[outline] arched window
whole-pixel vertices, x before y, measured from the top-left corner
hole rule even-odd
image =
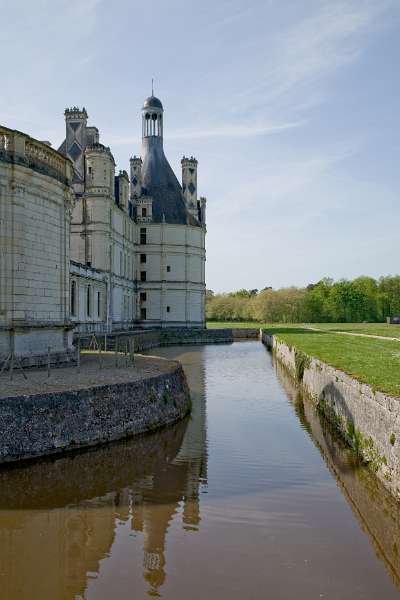
[[[70,311],[72,316],[76,316],[76,281],[73,280],[71,283],[70,298]]]
[[[92,301],[91,295],[92,297],[91,289],[91,285],[88,285],[87,290],[87,298],[86,296],[87,303],[86,301],[87,307],[86,305],[87,312],[87,316],[90,317],[92,312],[91,309],[91,303],[92,305],[91,299]]]

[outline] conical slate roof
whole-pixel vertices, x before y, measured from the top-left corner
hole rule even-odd
[[[163,151],[162,137],[151,137],[143,138],[142,153],[143,164],[142,167],[142,185],[144,194],[152,197],[152,217],[153,222],[164,222],[174,224],[189,224],[197,226],[201,224],[187,211],[181,187]]]

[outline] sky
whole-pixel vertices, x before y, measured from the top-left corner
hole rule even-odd
[[[207,287],[219,293],[244,288],[303,286],[327,276],[337,279],[400,273],[400,0],[158,0],[12,0],[0,0],[1,23],[0,123],[51,143],[57,148],[64,138],[64,108],[76,105],[86,107],[90,124],[100,128],[100,141],[111,148],[119,169],[129,169],[129,157],[141,151],[141,107],[155,80],[155,93],[164,104],[164,148],[179,180],[183,153],[198,158],[198,193],[207,197]]]

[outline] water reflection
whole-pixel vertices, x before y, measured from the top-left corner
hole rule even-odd
[[[149,596],[158,596],[166,577],[165,543],[168,530],[174,518],[181,518],[182,527],[191,532],[197,531],[200,523],[199,489],[207,484],[206,417],[202,377],[199,372],[192,392],[197,401],[191,418],[159,433],[69,456],[27,464],[23,467],[3,469],[0,474],[0,596],[2,600],[22,600],[36,598],[43,600],[67,600],[86,597],[87,584],[99,572],[102,560],[110,556],[121,523],[126,523],[134,534],[141,534],[143,555],[142,566],[143,577]]]
[[[400,566],[399,552],[400,516],[398,505],[368,471],[355,465],[350,452],[338,442],[280,367],[272,364],[271,355],[256,341],[229,346],[161,349],[156,353],[183,361],[191,390],[194,411],[190,419],[156,434],[86,452],[0,471],[0,600],[128,600],[162,596],[165,600],[263,599],[267,596],[276,600],[320,598],[386,600],[398,597]]]
[[[365,466],[360,465],[354,454],[337,436],[325,419],[318,414],[309,400],[304,397],[284,368],[279,362],[274,360],[274,364],[278,378],[284,388],[294,407],[300,421],[321,453],[327,466],[336,479],[337,483],[349,504],[364,531],[368,536],[375,550],[377,557],[383,561],[396,586],[400,592],[400,508],[398,503]]]

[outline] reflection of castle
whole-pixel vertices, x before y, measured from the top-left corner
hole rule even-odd
[[[166,470],[160,462],[153,474],[151,485],[142,487],[142,497],[133,509],[132,527],[137,531],[142,531],[144,535],[144,576],[151,586],[151,595],[156,594],[159,587],[161,587],[165,579],[165,544],[167,531],[182,501],[183,509],[182,519],[185,530],[197,531],[200,521],[199,486],[207,484],[207,459],[206,414],[204,380],[204,373],[197,359],[194,368],[190,368],[190,353],[197,355],[203,351],[200,347],[190,352],[186,352],[184,358],[185,371],[189,381],[193,405],[193,412],[178,453]],[[187,365],[185,358],[189,360]]]
[[[0,587],[2,600],[27,600],[33,598],[44,600],[68,600],[84,597],[88,580],[100,571],[100,561],[111,554],[118,521],[130,521],[134,531],[143,533],[144,577],[150,586],[149,595],[155,595],[164,582],[166,558],[165,552],[167,531],[175,517],[181,513],[185,529],[197,530],[200,522],[199,485],[206,482],[206,430],[204,384],[202,376],[197,375],[192,394],[194,408],[192,419],[152,435],[79,454],[33,464],[21,468],[0,471]]]

